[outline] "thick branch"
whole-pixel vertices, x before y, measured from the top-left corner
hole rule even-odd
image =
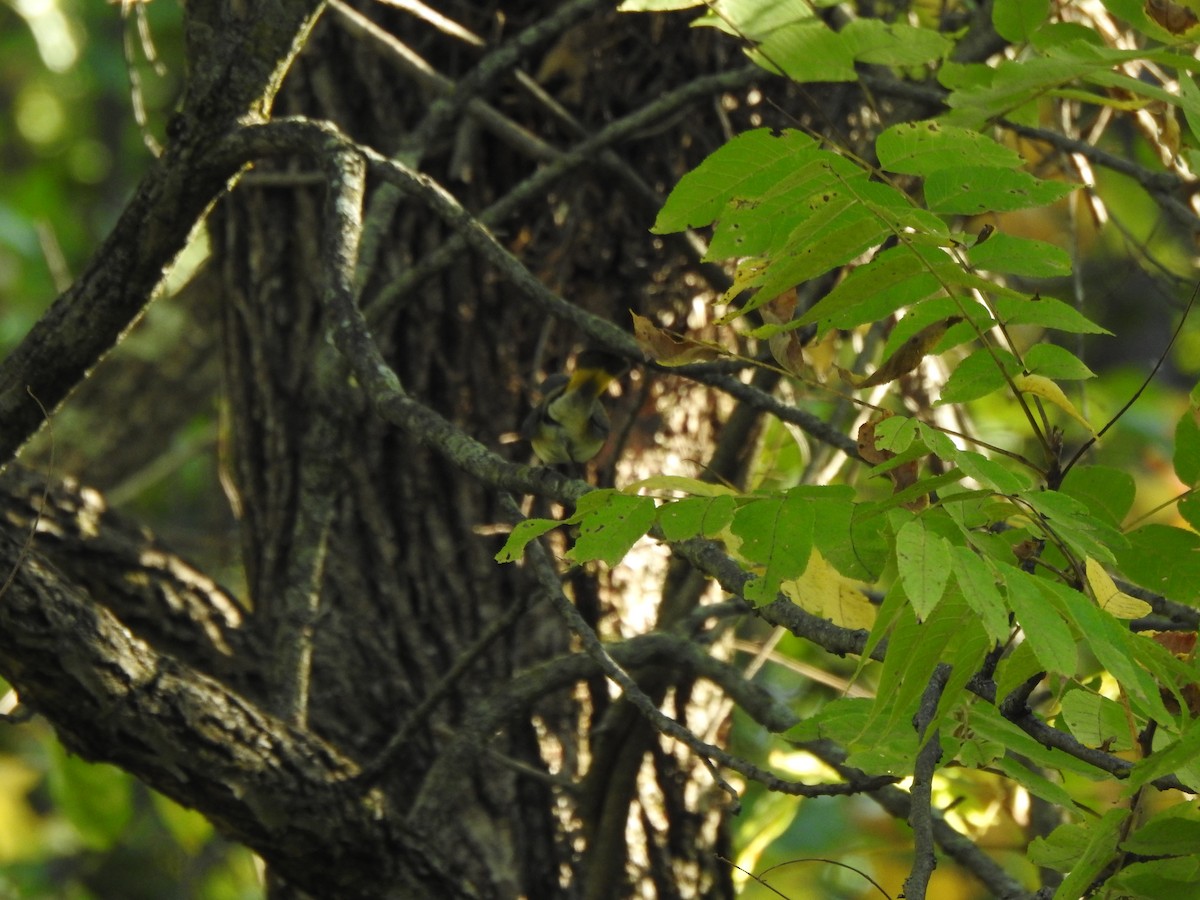
[[[113,762],[184,805],[200,810],[230,836],[256,849],[281,875],[326,897],[380,897],[380,884],[393,887],[439,884],[438,896],[471,897],[477,894],[455,878],[441,875],[433,850],[420,844],[386,805],[381,793],[357,786],[355,764],[330,745],[271,716],[217,681],[152,648],[32,552],[23,556],[25,533],[5,523],[0,538],[0,571],[16,573],[0,605],[0,674],[17,688],[23,703],[50,719],[66,746],[85,758]]]

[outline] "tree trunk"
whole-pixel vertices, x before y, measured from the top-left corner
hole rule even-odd
[[[244,558],[262,643],[270,646],[274,711],[314,731],[377,773],[389,801],[482,897],[623,897],[652,885],[658,896],[729,896],[729,873],[713,854],[725,850],[721,792],[688,790],[698,762],[670,749],[628,708],[611,710],[606,744],[591,735],[609,701],[604,679],[593,679],[590,700],[564,682],[519,704],[506,697],[515,678],[571,650],[570,634],[521,569],[497,566],[493,558],[504,536],[488,536],[489,526],[506,518],[493,491],[474,482],[352,399],[344,370],[327,353],[319,241],[324,192],[297,159],[265,172],[261,166],[219,207],[212,224],[224,289],[227,386],[234,427],[231,460],[243,512]],[[551,366],[562,362],[577,336],[551,325],[468,250],[400,296],[386,296],[390,285],[451,236],[429,211],[382,188],[370,193],[367,205],[382,235],[377,256],[360,264],[361,299],[381,350],[409,393],[489,447],[516,427],[528,403],[527,379],[543,346]],[[431,108],[400,76],[384,49],[348,32],[333,14],[325,19],[285,85],[280,112],[328,120],[367,144],[391,151],[403,145]],[[645,251],[622,260],[622,239],[649,224],[645,207],[604,192],[604,171],[594,164],[579,168],[557,202],[571,204],[569,227],[587,235],[556,235],[550,204],[540,197],[512,239],[525,242],[529,268],[584,295],[593,311],[618,319],[641,286],[633,270]],[[428,170],[474,211],[503,196],[537,163],[465,118],[451,120],[425,152]],[[458,79],[470,68],[459,49],[447,56],[446,39],[401,18],[401,40]],[[680,717],[694,700],[689,682],[659,667],[652,695],[662,701],[670,690]],[[606,15],[576,27],[618,43],[637,30]],[[537,133],[554,127],[512,89],[488,101],[528,115]],[[594,616],[613,616],[612,597],[601,598],[593,576],[576,573],[574,594],[599,600]],[[485,733],[474,724],[481,711],[502,704],[511,708]],[[506,32],[513,33],[540,11],[510,8]],[[630,102],[615,90],[591,99],[599,108]],[[480,10],[468,25],[486,34],[490,16]]]

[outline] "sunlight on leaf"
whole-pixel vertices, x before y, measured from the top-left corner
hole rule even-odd
[[[1029,375],[1019,374],[1013,376],[1013,382],[1020,391],[1038,396],[1057,406],[1094,435],[1095,431],[1077,410],[1059,386],[1048,378],[1038,375]]]
[[[918,616],[923,619],[932,613],[941,599],[952,571],[950,547],[945,538],[929,530],[921,517],[913,517],[901,526],[896,535],[896,553],[901,580]]]
[[[1135,619],[1150,615],[1153,611],[1150,605],[1119,590],[1116,585],[1100,563],[1089,557],[1085,561],[1085,570],[1088,583],[1097,602],[1102,610],[1120,619]]]
[[[520,560],[528,543],[563,523],[556,520],[531,518],[522,520],[516,524],[500,550],[495,555],[495,560],[500,563],[511,563]]]
[[[814,548],[809,559],[808,565],[801,577],[784,581],[781,586],[782,592],[800,607],[816,615],[826,618],[843,627],[855,629],[870,629],[875,619],[876,609],[867,596],[825,561],[818,550]]]

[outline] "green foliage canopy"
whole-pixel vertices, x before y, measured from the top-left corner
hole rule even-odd
[[[820,557],[846,582],[866,582],[877,598],[873,626],[858,633],[858,678],[870,669],[875,696],[831,700],[784,736],[795,743],[833,739],[863,772],[919,778],[923,742],[940,741],[939,765],[997,772],[1063,813],[1063,825],[1028,845],[1027,862],[1065,873],[1053,896],[1068,899],[1099,889],[1124,897],[1184,896],[1200,865],[1195,841],[1174,839],[1197,828],[1200,732],[1196,663],[1145,633],[1146,628],[1195,630],[1200,514],[1190,493],[1200,481],[1200,431],[1194,404],[1178,418],[1173,469],[1184,486],[1175,521],[1128,526],[1137,491],[1129,472],[1106,464],[1097,436],[1115,423],[1090,422],[1068,395],[1095,374],[1063,338],[1078,334],[1109,335],[1085,310],[1026,288],[1031,279],[1062,278],[1073,269],[1070,255],[1052,242],[968,225],[971,217],[1035,209],[1073,196],[1080,184],[1046,168],[1018,138],[1063,103],[1128,115],[1155,105],[1166,119],[1200,123],[1194,54],[1131,2],[1110,7],[1157,46],[1134,50],[1109,46],[1098,31],[1053,17],[1047,2],[996,0],[991,18],[996,33],[1019,48],[1000,62],[958,62],[956,40],[918,11],[906,23],[854,18],[837,28],[816,4],[628,0],[627,11],[705,7],[699,25],[716,26],[743,41],[753,61],[798,83],[860,80],[867,65],[892,67],[882,78],[900,82],[910,67],[931,67],[941,87],[939,115],[882,127],[867,158],[801,129],[739,133],[679,181],[654,224],[656,234],[711,227],[708,259],[737,264],[720,323],[741,325],[745,337],[795,344],[892,320],[885,359],[922,328],[955,317],[903,372],[938,354],[948,371],[933,407],[923,409],[894,377],[892,393],[904,412],[881,420],[863,453],[875,467],[840,483],[741,493],[675,478],[591,493],[569,521],[581,530],[570,559],[615,562],[644,534],[671,542],[718,539],[750,576],[739,596],[755,607],[813,590],[805,575]],[[1019,408],[1029,444],[995,445],[987,433],[950,430],[935,411],[1000,398]],[[835,286],[787,321],[758,314],[797,284],[836,275]],[[814,389],[843,396],[853,378],[825,378],[771,344],[778,367]],[[514,533],[501,558],[514,559],[525,542],[555,524],[543,519]],[[1160,811],[1142,815],[1143,789],[1151,784],[1177,798]],[[1097,781],[1112,783],[1120,808],[1096,811]],[[1195,136],[1165,146],[1177,159],[1197,160]],[[923,715],[935,672],[949,670],[947,682]],[[881,498],[875,477],[891,475],[897,490]],[[1137,75],[1147,68],[1171,74],[1171,83]],[[1034,344],[1014,337],[1023,327],[1038,332]]]

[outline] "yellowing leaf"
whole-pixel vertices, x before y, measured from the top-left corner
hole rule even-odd
[[[1018,390],[1036,395],[1058,407],[1086,428],[1090,433],[1096,434],[1090,425],[1078,412],[1057,384],[1044,376],[1019,374],[1013,377],[1013,381]]]
[[[810,556],[808,566],[799,578],[783,581],[780,587],[782,593],[799,606],[812,614],[829,619],[839,626],[855,629],[870,629],[874,623],[876,609],[864,593],[857,589],[851,581],[842,575],[824,560],[819,551],[814,548]]]
[[[730,303],[743,292],[753,287],[768,268],[768,261],[760,258],[748,258],[739,263],[735,270],[733,282],[720,299],[724,303]],[[728,324],[743,314],[743,310],[735,307],[716,320],[716,324],[721,325]]]
[[[823,379],[832,369],[838,350],[840,339],[836,330],[831,329],[822,339],[805,347],[805,356],[814,372]]]
[[[1115,617],[1123,619],[1137,619],[1148,615],[1153,611],[1150,605],[1121,591],[1099,562],[1089,557],[1085,564],[1086,577],[1094,597],[1101,608]]]

